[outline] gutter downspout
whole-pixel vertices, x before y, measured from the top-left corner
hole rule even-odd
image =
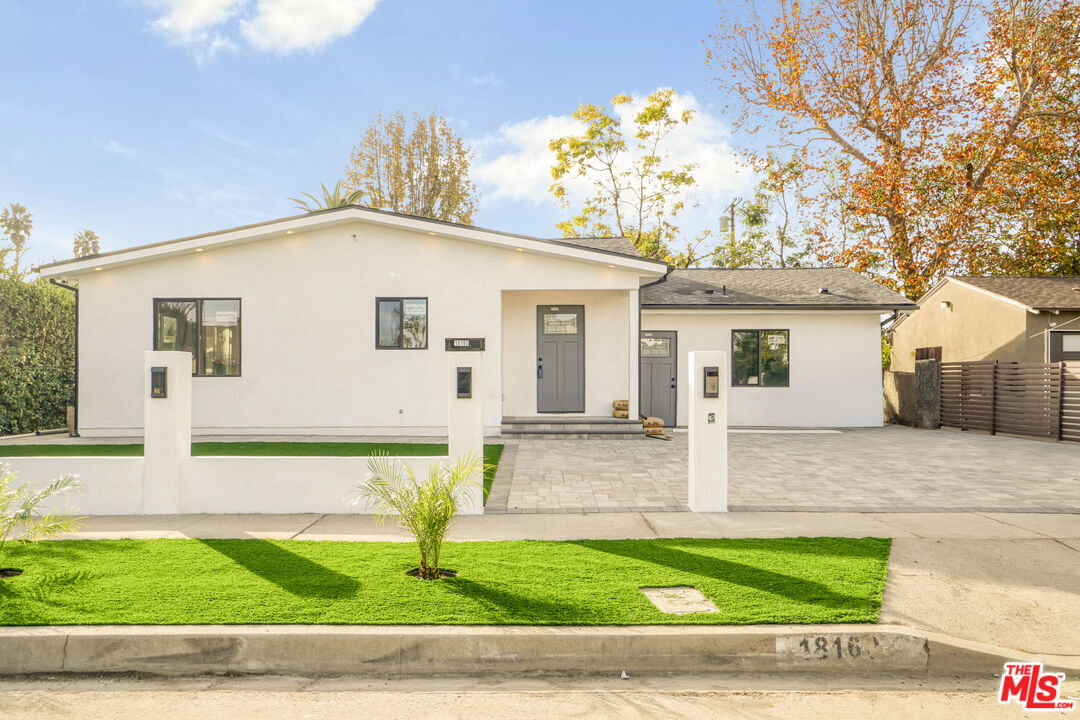
[[[74,340],[75,344],[74,353],[74,388],[73,411],[73,424],[72,437],[79,437],[79,316],[79,290],[77,286],[71,286],[50,277],[49,282],[54,285],[74,292],[75,310],[75,317]]]

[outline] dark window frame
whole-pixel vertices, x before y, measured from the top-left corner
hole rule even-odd
[[[229,378],[242,377],[242,325],[243,319],[242,298],[237,297],[153,297],[152,313],[153,335],[152,346],[154,350],[158,350],[158,309],[159,303],[180,302],[194,303],[196,308],[196,316],[195,321],[196,327],[195,370],[192,374],[193,377],[220,378]],[[235,301],[238,307],[236,352],[237,358],[236,364],[241,369],[236,374],[206,374],[205,369],[205,360],[202,347],[203,333],[203,327],[202,322],[204,301]]]
[[[790,352],[791,348],[790,341],[790,329],[774,328],[757,329],[753,328],[737,328],[731,330],[730,346],[731,350],[730,374],[729,383],[732,388],[790,388]],[[765,384],[759,381],[763,378],[762,345],[762,338],[764,333],[773,333],[780,332],[785,334],[788,353],[788,366],[787,381],[783,384]],[[736,333],[757,333],[757,365],[759,382],[755,384],[736,384],[735,379],[735,339]]]
[[[430,302],[428,296],[376,296],[375,301],[375,315],[374,332],[375,350],[428,350],[430,343]],[[425,320],[427,324],[423,345],[415,347],[403,347],[404,327],[404,302],[409,301],[418,301],[423,300],[425,304]],[[396,344],[388,345],[380,345],[379,318],[379,309],[382,302],[397,302],[399,306],[399,312],[401,319],[401,326]]]

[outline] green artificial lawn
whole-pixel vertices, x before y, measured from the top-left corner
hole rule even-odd
[[[192,442],[191,451],[193,456],[369,456],[377,454],[396,456],[440,456],[448,454],[447,444],[429,443],[370,443],[348,442],[255,442]],[[78,444],[0,445],[0,457],[107,456],[138,457],[143,455],[143,445],[139,443],[124,444]],[[498,444],[484,445],[484,461],[487,466],[484,477],[485,500],[489,493],[504,446]]]
[[[790,538],[784,539],[659,539],[651,540],[458,542],[445,545],[442,567],[457,570],[461,576],[426,582],[404,574],[417,565],[417,551],[412,543],[187,539],[68,541],[43,542],[18,549],[4,564],[25,569],[22,576],[0,580],[0,625],[139,624],[397,624],[594,625],[809,623],[877,622],[891,543],[888,539]],[[661,615],[639,591],[640,587],[692,585],[714,601],[719,614]]]

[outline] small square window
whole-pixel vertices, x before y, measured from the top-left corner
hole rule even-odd
[[[376,298],[376,348],[381,349],[426,349],[428,345],[428,329],[427,298]]]
[[[733,330],[732,335],[732,386],[789,387],[789,330]]]

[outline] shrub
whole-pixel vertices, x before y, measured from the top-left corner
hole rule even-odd
[[[72,510],[40,512],[39,507],[46,500],[72,491],[83,490],[82,486],[74,475],[65,475],[53,480],[45,487],[35,490],[24,484],[15,489],[9,488],[17,475],[7,464],[0,464],[0,568],[13,542],[32,542],[59,534],[75,532],[81,526]],[[17,538],[12,537],[16,529],[21,529],[21,535]]]
[[[45,280],[27,282],[17,277],[0,274],[0,435],[28,433],[43,429],[65,427],[65,408],[73,401],[74,381],[74,334],[75,318],[73,293],[50,284]]]
[[[419,578],[434,579],[440,577],[439,563],[441,550],[446,534],[456,518],[460,503],[472,500],[473,492],[482,491],[483,462],[474,455],[463,456],[452,466],[432,462],[426,481],[418,480],[408,464],[385,456],[377,456],[370,459],[368,465],[371,477],[358,485],[354,505],[364,503],[371,507],[379,524],[384,523],[388,515],[396,515],[401,527],[411,533],[420,551]]]

